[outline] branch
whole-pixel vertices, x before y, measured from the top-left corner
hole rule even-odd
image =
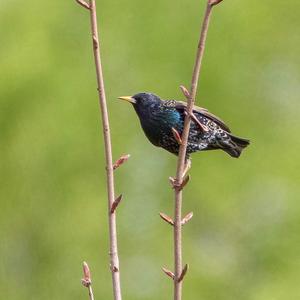
[[[84,277],[81,281],[83,286],[86,286],[84,287],[88,288],[89,294],[89,298],[90,300],[94,300],[93,290],[92,289],[92,285],[91,276],[88,264],[85,262],[83,262],[83,269]]]
[[[89,0],[89,5],[83,0],[76,0],[79,4],[90,11],[91,33],[93,45],[94,58],[96,70],[97,83],[97,87],[102,120],[102,127],[104,139],[106,166],[106,172],[108,200],[109,241],[110,245],[109,249],[111,274],[112,278],[114,300],[122,300],[120,281],[119,262],[117,242],[116,214],[111,212],[111,209],[116,208],[117,204],[115,201],[114,174],[113,170],[112,153],[111,139],[107,105],[104,83],[100,52],[100,46],[97,25],[96,5],[95,0]]]
[[[186,157],[187,145],[190,128],[191,120],[193,117],[193,111],[199,78],[206,40],[209,23],[212,10],[213,7],[223,0],[208,0],[205,14],[201,29],[195,63],[191,82],[191,86],[189,91],[183,86],[180,87],[187,100],[187,113],[185,119],[183,132],[181,136],[181,141],[178,158],[175,183],[181,188],[174,188],[175,197],[174,220],[174,280],[174,300],[182,300],[182,282],[187,270],[187,266],[182,270],[182,214],[182,190],[184,186],[185,179],[184,178],[184,173]],[[206,127],[202,127],[202,130],[205,131]]]

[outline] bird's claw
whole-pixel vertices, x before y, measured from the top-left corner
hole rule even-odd
[[[181,191],[186,185],[189,181],[190,180],[190,176],[188,175],[184,177],[183,178],[180,182],[178,179],[171,177],[169,177],[170,182],[174,190]]]
[[[185,178],[187,174],[191,167],[191,160],[189,159],[187,159],[184,167],[182,178]]]

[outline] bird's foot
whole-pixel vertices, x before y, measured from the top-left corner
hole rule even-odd
[[[187,174],[191,167],[191,161],[190,159],[186,159],[184,168],[182,178],[185,178]]]
[[[175,139],[179,145],[182,145],[182,140],[180,135],[178,131],[173,127],[172,128],[172,132]]]
[[[190,179],[190,176],[188,175],[184,177],[183,178],[180,182],[178,179],[171,177],[169,177],[170,182],[173,188],[174,189],[178,191],[180,191],[186,186]]]

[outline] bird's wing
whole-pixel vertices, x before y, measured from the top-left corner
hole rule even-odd
[[[200,114],[213,121],[221,127],[221,128],[230,133],[231,132],[229,127],[225,124],[225,122],[218,117],[211,113],[205,108],[194,106],[193,111],[194,112],[200,113]],[[179,110],[186,110],[187,106],[187,103],[182,101],[176,101],[175,106],[176,109]]]

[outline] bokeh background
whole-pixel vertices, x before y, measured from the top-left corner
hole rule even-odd
[[[0,293],[2,299],[87,299],[87,292],[80,284],[82,260],[87,260],[92,270],[96,299],[112,299],[110,275],[108,268],[108,248],[103,146],[89,28],[89,13],[71,1],[1,1],[0,6],[0,206]],[[191,265],[184,286],[184,299],[232,300],[273,300],[300,299],[300,185],[299,135],[300,91],[300,2],[296,0],[276,1],[226,1],[214,11],[208,38],[197,102],[223,118],[237,134],[251,139],[252,144],[237,161],[221,151],[193,155],[192,180],[185,190],[183,213],[194,211],[194,218],[184,229],[184,261]],[[160,149],[153,147],[144,136],[132,107],[115,99],[121,95],[129,95],[141,91],[151,91],[165,98],[182,99],[179,84],[189,86],[201,19],[203,14],[205,1],[150,1],[98,0],[97,4],[101,35],[103,63],[111,124],[114,158],[126,153],[131,153],[131,160],[116,172],[116,190],[125,197],[118,211],[118,228],[122,283],[124,299],[139,300],[172,299],[172,283],[161,271],[161,265],[172,269],[172,231],[157,217],[160,210],[172,216],[173,194],[167,178],[175,173],[176,158]]]

